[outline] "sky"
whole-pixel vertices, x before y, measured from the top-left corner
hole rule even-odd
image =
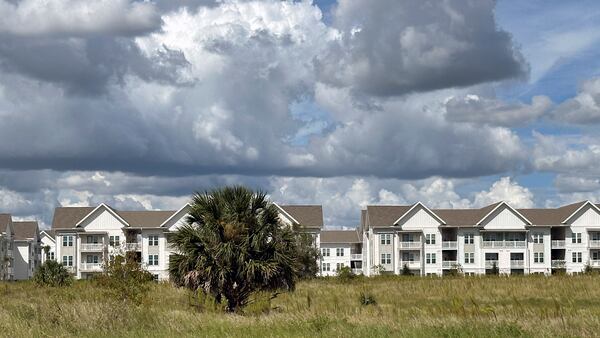
[[[9,212],[18,219],[37,219],[43,227],[49,227],[56,206],[88,206],[104,202],[118,209],[179,209],[193,193],[231,184],[241,184],[268,192],[272,200],[284,204],[323,204],[326,227],[357,226],[361,208],[368,204],[411,204],[418,201],[435,208],[480,207],[503,199],[515,207],[554,207],[586,199],[600,202],[600,5],[599,1],[435,0],[410,1],[388,0],[258,1],[228,0],[83,1],[67,0],[0,0],[0,212]]]

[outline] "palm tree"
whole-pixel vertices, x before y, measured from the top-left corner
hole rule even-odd
[[[176,285],[183,286],[212,295],[219,304],[224,298],[227,303],[226,310],[230,312],[238,311],[247,304],[253,292],[262,291],[293,290],[297,279],[298,264],[294,261],[298,253],[297,244],[292,228],[279,226],[277,207],[269,202],[264,192],[256,192],[240,186],[235,186],[194,194],[186,226],[182,226],[170,239],[176,253],[171,256],[169,267],[171,278]]]

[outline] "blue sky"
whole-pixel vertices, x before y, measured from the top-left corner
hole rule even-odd
[[[55,206],[109,204],[119,209],[178,209],[193,191],[229,184],[242,184],[265,190],[279,203],[324,204],[327,225],[348,227],[358,223],[359,210],[367,204],[407,204],[420,201],[433,207],[478,207],[503,199],[518,207],[555,206],[583,199],[600,200],[600,31],[600,3],[596,1],[437,1],[357,0],[321,1],[235,0],[125,1],[25,0],[0,2],[0,100],[0,212],[10,212],[20,218],[35,218],[48,225]]]

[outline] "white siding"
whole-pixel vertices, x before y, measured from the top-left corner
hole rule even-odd
[[[572,227],[600,227],[600,213],[594,208],[590,204],[587,205],[569,220]]]
[[[87,231],[98,231],[119,230],[125,226],[121,221],[105,208],[99,208],[79,226],[86,228],[84,229]]]
[[[424,208],[418,206],[412,210],[410,214],[406,215],[399,224],[403,230],[420,230],[424,228],[431,227],[437,227],[442,224],[435,218],[427,212]]]
[[[513,211],[506,205],[502,205],[484,220],[483,225],[486,230],[492,230],[525,229],[527,223],[523,220]]]

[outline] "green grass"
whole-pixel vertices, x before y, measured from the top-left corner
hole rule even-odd
[[[108,298],[102,290],[88,282],[77,282],[71,287],[59,289],[38,287],[28,282],[0,284],[0,335],[13,337],[44,336],[88,336],[92,337],[113,336],[140,337],[186,336],[261,337],[378,337],[400,336],[423,337],[518,336],[597,336],[600,331],[600,277],[586,276],[561,276],[551,277],[535,276],[486,278],[407,278],[389,276],[341,283],[334,279],[322,279],[300,283],[295,292],[281,295],[269,304],[264,298],[249,307],[244,315],[224,314],[207,303],[202,309],[192,305],[189,293],[166,284],[154,285],[143,304],[139,306]],[[360,305],[360,292],[372,295],[376,299],[377,305]]]

